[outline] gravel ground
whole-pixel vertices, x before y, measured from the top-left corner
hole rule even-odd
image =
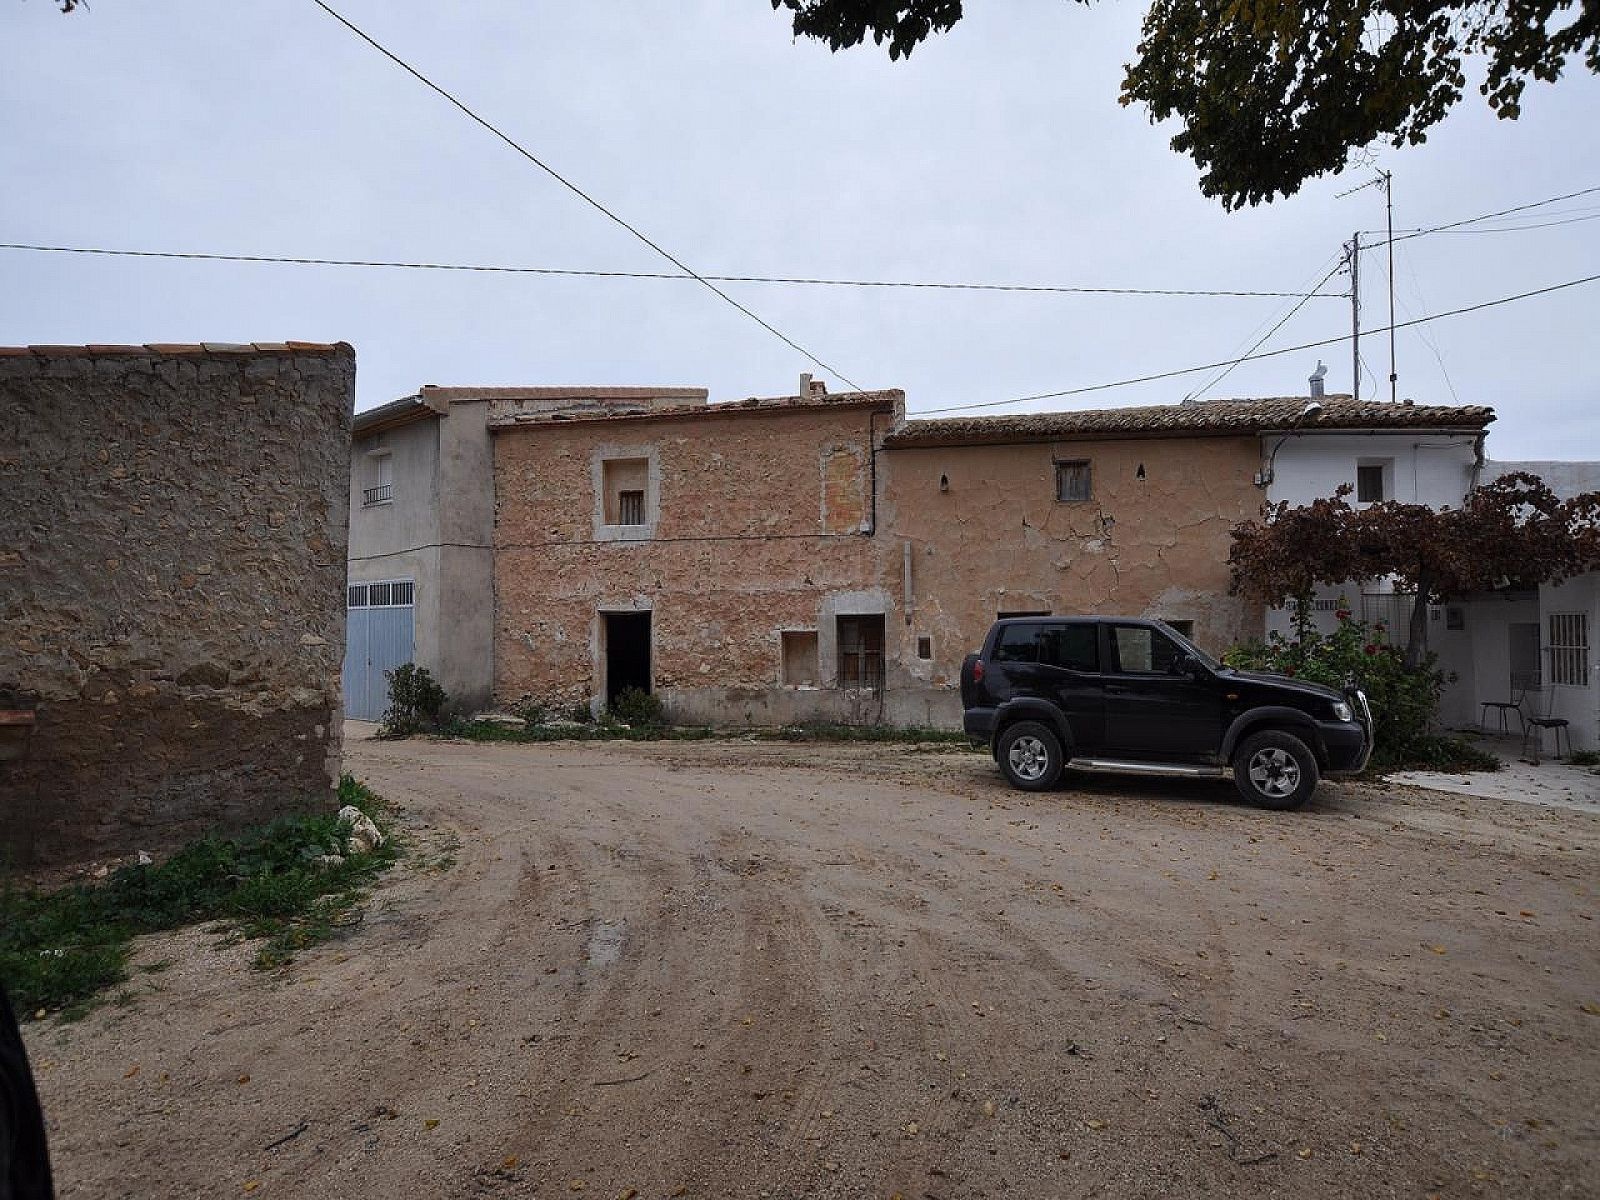
[[[1570,810],[1364,784],[1324,785],[1305,812],[1273,815],[1238,805],[1227,785],[1078,780],[1044,797],[1007,791],[987,757],[941,749],[741,743],[488,745],[351,740],[348,767],[399,806],[411,849],[348,935],[268,975],[202,929],[144,940],[133,998],[78,1023],[28,1026],[63,1197],[815,1196],[888,1198],[1266,1196],[1600,1196],[1600,943],[1596,936],[1600,817]]]

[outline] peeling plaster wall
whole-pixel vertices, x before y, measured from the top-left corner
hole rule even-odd
[[[1068,442],[957,447],[897,448],[880,457],[880,524],[895,580],[902,575],[903,542],[911,544],[911,595],[900,620],[890,622],[891,687],[958,688],[960,666],[1001,611],[1131,615],[1193,621],[1196,642],[1214,652],[1259,631],[1260,615],[1228,592],[1229,531],[1237,522],[1259,516],[1262,497],[1251,481],[1260,461],[1255,437]],[[1057,460],[1091,462],[1092,499],[1079,502],[1056,501],[1055,464]],[[915,657],[917,636],[931,637],[933,657],[922,661]]]
[[[821,412],[801,410],[692,420],[641,420],[514,427],[495,433],[496,698],[505,705],[528,695],[551,701],[598,703],[605,690],[599,611],[652,610],[652,682],[678,719],[740,719],[747,708],[758,721],[835,715],[841,701],[839,692],[782,686],[782,630],[817,629],[821,679],[833,679],[833,598],[869,587],[877,574],[873,541],[862,534],[869,475],[868,411],[860,408]],[[596,490],[606,456],[650,460],[649,535],[641,527],[598,526]],[[874,418],[879,432],[887,425],[888,405]]]
[[[352,349],[196,348],[99,348],[0,352],[0,623],[0,707],[34,708],[37,722],[25,757],[0,763],[0,852],[27,862],[55,862],[158,846],[209,828],[235,826],[326,804],[338,774],[350,429],[355,363]]]

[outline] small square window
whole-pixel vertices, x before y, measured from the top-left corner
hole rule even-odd
[[[1357,468],[1357,501],[1361,503],[1379,502],[1385,500],[1385,468],[1383,464],[1359,464]]]
[[[638,526],[649,524],[648,492],[649,488],[649,464],[647,459],[608,459],[603,462],[601,483],[603,523],[607,525]]]
[[[1056,476],[1056,497],[1059,502],[1077,502],[1091,500],[1091,463],[1085,459],[1073,461],[1060,461],[1055,464]]]

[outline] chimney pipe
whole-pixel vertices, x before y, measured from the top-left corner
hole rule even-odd
[[[808,373],[801,373],[800,378],[799,395],[802,400],[809,398],[811,391],[812,374]]]
[[[1325,379],[1328,369],[1319,359],[1315,370],[1309,378],[1310,390],[1310,398],[1315,399],[1322,399],[1325,395]]]

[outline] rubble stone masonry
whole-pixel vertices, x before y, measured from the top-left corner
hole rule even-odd
[[[260,346],[45,347],[0,350],[0,709],[33,713],[32,729],[13,727],[0,748],[0,854],[15,862],[54,863],[158,847],[200,832],[326,805],[338,774],[350,429],[356,367],[352,348],[291,343]]]

